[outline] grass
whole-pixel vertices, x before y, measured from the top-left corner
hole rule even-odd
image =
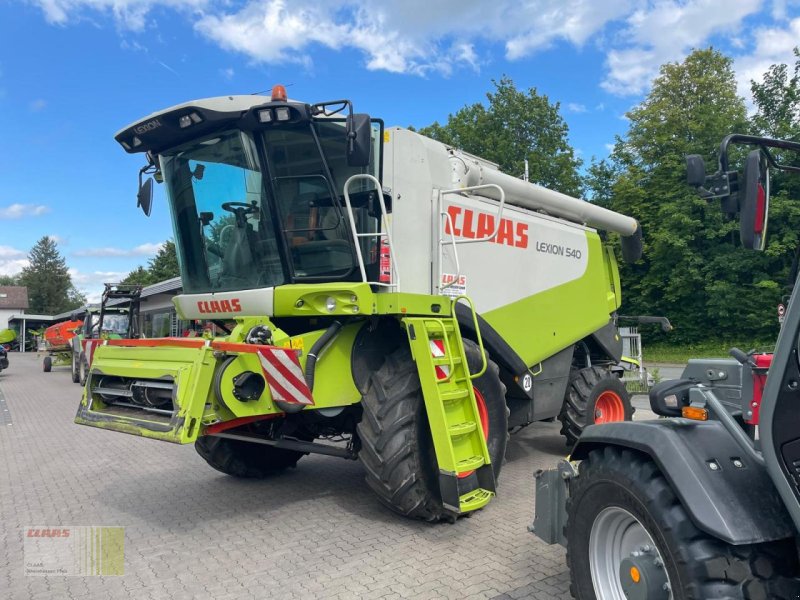
[[[667,363],[684,364],[691,358],[724,358],[729,356],[728,352],[731,347],[737,347],[747,352],[753,349],[769,351],[774,347],[774,343],[754,343],[750,341],[728,342],[710,341],[685,345],[651,344],[644,343],[643,348],[643,356],[645,364],[660,363]]]

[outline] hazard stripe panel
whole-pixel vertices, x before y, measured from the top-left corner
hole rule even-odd
[[[298,359],[296,350],[271,347],[258,349],[256,353],[260,362],[274,401],[281,401],[293,404],[314,405],[312,394],[306,382]]]

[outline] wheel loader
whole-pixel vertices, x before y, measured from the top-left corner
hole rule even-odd
[[[180,318],[211,321],[228,335],[214,338],[103,340],[95,350],[75,422],[163,441],[193,445],[212,468],[235,477],[266,477],[290,467],[311,452],[360,461],[377,499],[399,514],[429,521],[450,521],[486,505],[494,495],[510,429],[543,420],[560,419],[571,442],[588,422],[630,418],[632,410],[627,392],[611,369],[621,358],[621,343],[612,318],[622,299],[614,247],[605,244],[597,230],[619,234],[624,258],[636,261],[643,250],[641,229],[634,219],[503,173],[494,164],[411,131],[354,111],[349,99],[311,104],[288,99],[281,85],[269,95],[228,96],[187,102],[146,116],[117,132],[116,139],[126,152],[145,156],[139,175],[138,205],[150,215],[154,181],[164,184],[172,218],[184,292],[173,300]]]
[[[532,531],[546,542],[566,545],[572,595],[579,600],[800,599],[800,409],[800,307],[795,286],[774,353],[746,352],[733,348],[730,359],[691,359],[681,378],[656,385],[650,392],[650,407],[661,419],[585,427],[571,455],[554,469],[536,473],[536,509]],[[746,135],[733,134],[721,141],[718,171],[707,177],[701,156],[688,156],[689,180],[704,198],[719,198],[725,214],[739,215],[742,248],[763,251],[767,237],[770,168],[800,174],[800,143]],[[737,145],[751,147],[742,173],[729,167],[729,150]]]

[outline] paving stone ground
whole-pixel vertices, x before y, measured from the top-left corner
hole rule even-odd
[[[535,423],[511,438],[497,496],[487,508],[454,524],[431,525],[402,519],[381,506],[363,481],[363,468],[356,462],[321,456],[303,457],[297,469],[264,481],[238,480],[214,471],[190,448],[72,424],[81,391],[64,368],[44,374],[36,355],[11,354],[11,367],[0,375],[0,390],[8,410],[0,424],[0,599],[134,599],[388,598],[533,598],[549,599],[569,598],[564,549],[546,545],[527,532],[534,508],[533,471],[555,464],[565,451],[556,423]],[[28,526],[125,526],[125,575],[118,577],[30,577],[23,574],[23,527]]]

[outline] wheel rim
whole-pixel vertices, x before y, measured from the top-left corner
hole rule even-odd
[[[600,394],[595,402],[594,423],[600,424],[605,423],[623,421],[625,420],[625,405],[620,395],[612,391],[605,391]]]
[[[473,385],[473,390],[475,397],[481,427],[486,441],[488,442],[489,430],[489,425],[488,410],[483,396],[477,388]],[[474,470],[456,475],[460,480],[473,474]]]
[[[651,593],[639,597],[673,599],[671,588],[663,559],[653,539],[638,519],[626,510],[615,506],[604,508],[598,515],[592,525],[589,542],[589,557],[591,576],[595,594],[598,600],[625,600],[629,597],[625,593],[621,576],[621,567],[624,560],[629,565],[633,559],[646,572],[647,578],[635,581],[643,583]]]

